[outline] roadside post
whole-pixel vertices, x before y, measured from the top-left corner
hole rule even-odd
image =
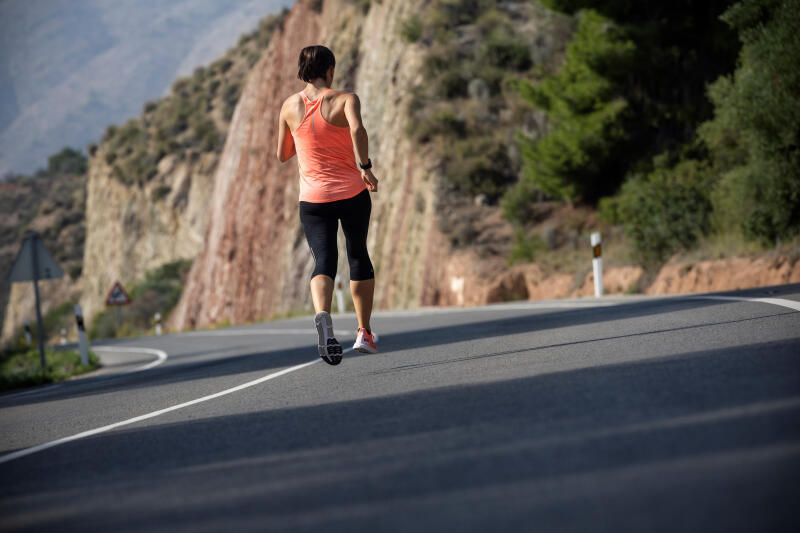
[[[603,294],[603,279],[602,256],[602,249],[601,232],[593,232],[591,235],[591,243],[593,250],[593,261],[594,287],[595,297],[601,297]]]
[[[130,304],[131,300],[127,293],[119,281],[115,281],[110,290],[105,301],[106,306],[116,306],[117,329],[121,329],[121,306]]]
[[[162,333],[161,315],[160,312],[156,312],[154,316],[155,330],[155,334],[160,336]]]
[[[61,346],[66,345],[67,341],[66,336],[66,330],[65,328],[61,328],[60,333],[60,344],[63,345]]]
[[[34,231],[28,231],[24,237],[22,245],[12,267],[8,280],[12,283],[17,282],[32,281],[34,288],[38,338],[41,366],[44,371],[46,366],[44,343],[44,332],[41,312],[39,288],[38,284],[39,280],[63,278],[63,272],[41,241],[38,234]]]
[[[89,363],[88,353],[89,347],[87,335],[85,329],[84,321],[81,306],[77,304],[74,307],[76,322],[78,333],[79,347],[82,365],[88,365]]]
[[[343,284],[340,277],[337,274],[336,281],[336,291],[337,305],[337,309],[339,313],[345,313],[343,290]]]
[[[29,318],[28,320],[27,317],[24,321],[24,334],[26,345],[30,346],[32,343],[32,337]]]

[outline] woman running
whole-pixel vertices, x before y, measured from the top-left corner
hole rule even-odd
[[[310,283],[311,294],[316,313],[315,324],[317,329],[319,354],[325,362],[335,366],[341,362],[342,349],[334,334],[330,311],[338,260],[337,235],[339,220],[345,236],[350,272],[350,287],[358,322],[358,332],[353,350],[376,354],[377,349],[370,325],[374,288],[374,274],[366,244],[371,208],[369,191],[377,192],[378,182],[371,170],[372,165],[368,155],[368,135],[362,123],[359,98],[356,94],[332,90],[335,62],[334,54],[325,46],[308,46],[301,51],[298,63],[298,78],[306,82],[306,88],[284,100],[280,111],[277,156],[282,163],[297,154],[300,177],[299,214],[302,227],[315,262],[315,266]]]

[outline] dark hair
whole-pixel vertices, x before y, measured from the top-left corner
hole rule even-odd
[[[306,82],[310,82],[315,79],[320,78],[325,78],[328,69],[335,66],[335,58],[333,52],[325,46],[318,45],[303,47],[298,60],[298,78]]]

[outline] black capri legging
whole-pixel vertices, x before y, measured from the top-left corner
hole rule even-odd
[[[321,203],[299,202],[299,215],[303,230],[315,261],[315,267],[312,277],[323,274],[335,280],[337,268],[338,256],[337,240],[338,222],[340,219],[346,240],[346,245],[350,270],[350,280],[361,281],[374,278],[373,267],[369,257],[366,243],[371,209],[371,201],[369,193],[366,189],[354,197],[342,200]]]

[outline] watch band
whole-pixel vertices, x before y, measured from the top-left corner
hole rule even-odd
[[[368,157],[368,161],[367,163],[362,165],[362,164],[359,163],[359,167],[363,170],[367,170],[372,168],[371,158],[370,160]]]

